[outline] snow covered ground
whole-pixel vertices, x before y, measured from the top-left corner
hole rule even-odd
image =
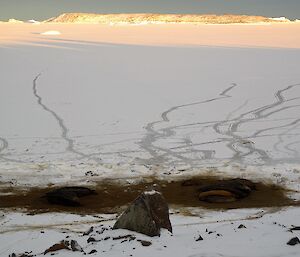
[[[153,175],[158,177],[185,176],[197,174],[235,176],[273,182],[294,190],[299,190],[300,174],[299,156],[300,152],[300,70],[300,25],[268,25],[186,26],[182,25],[142,26],[135,27],[125,26],[115,27],[90,25],[32,24],[0,24],[0,175],[1,187],[31,187],[62,183],[84,184],[104,178],[136,178]],[[113,246],[104,244],[107,256],[123,255],[154,256],[209,256],[299,256],[300,248],[291,248],[285,245],[290,235],[285,229],[272,223],[276,221],[290,227],[299,214],[299,208],[290,208],[253,220],[242,221],[248,229],[234,231],[249,210],[228,211],[228,216],[234,215],[238,221],[233,224],[223,220],[223,214],[204,212],[204,218],[173,216],[175,229],[173,237],[163,234],[163,240],[153,239],[153,245],[147,249],[134,242]],[[54,214],[37,215],[30,218],[24,214],[4,212],[0,235],[0,257],[26,249],[40,252],[47,245],[61,239],[62,233],[47,228],[47,237],[39,231],[29,228],[40,220],[50,220],[51,224],[61,220],[61,216]],[[212,221],[208,228],[224,235],[220,238],[213,234],[208,236],[211,240],[195,241],[198,232],[204,237],[206,225],[198,224]],[[78,233],[72,232],[72,236],[85,246]],[[92,171],[99,176],[86,178],[86,171]],[[66,215],[67,221],[80,218]],[[9,231],[18,225],[25,229]],[[80,232],[85,227],[82,222],[79,227]],[[136,251],[128,251],[135,245]],[[51,35],[47,31],[58,32]],[[26,230],[27,221],[30,225]]]
[[[300,245],[290,246],[286,244],[293,237],[300,236],[300,231],[289,231],[298,220],[299,208],[290,208],[282,210],[273,209],[257,210],[252,209],[244,210],[233,210],[222,212],[208,212],[204,210],[198,210],[197,216],[188,217],[178,214],[170,216],[173,227],[173,234],[163,230],[160,237],[149,237],[133,232],[125,230],[112,230],[115,215],[84,216],[70,215],[55,213],[30,216],[20,213],[3,213],[1,218],[0,251],[0,256],[7,256],[13,253],[19,254],[27,252],[42,257],[45,250],[62,240],[76,240],[86,254],[94,250],[98,251],[93,256],[164,256],[215,257],[224,256],[228,257],[277,256],[299,256]],[[83,252],[75,252],[67,250],[54,251],[55,256],[83,256]],[[151,246],[142,246],[139,240],[151,242]],[[89,235],[84,235],[92,226],[93,230]],[[135,239],[129,239],[126,235],[132,235]],[[197,240],[201,236],[203,240]],[[95,238],[94,242],[89,238]]]

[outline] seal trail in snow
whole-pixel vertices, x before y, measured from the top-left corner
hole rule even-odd
[[[67,143],[66,151],[73,153],[80,156],[84,158],[91,158],[91,155],[82,153],[83,152],[77,151],[74,147],[74,140],[73,140],[69,137],[68,132],[69,131],[65,124],[64,120],[54,111],[45,105],[42,98],[38,93],[37,86],[37,82],[39,78],[41,75],[41,73],[34,78],[33,83],[33,93],[37,100],[38,105],[40,105],[42,109],[51,114],[57,122],[60,128],[61,132],[61,136]],[[100,158],[92,158],[96,161],[99,161]]]
[[[175,131],[171,128],[173,127],[162,129],[161,132],[155,129],[155,126],[161,123],[169,122],[169,117],[170,113],[174,112],[179,109],[196,105],[209,103],[218,100],[229,98],[232,96],[226,94],[238,85],[233,83],[229,87],[224,90],[217,96],[213,98],[205,100],[190,103],[174,106],[165,111],[161,115],[161,120],[148,123],[145,127],[147,134],[142,139],[139,143],[142,149],[146,150],[152,157],[147,161],[154,162],[166,162],[166,156],[171,156],[184,162],[187,163],[193,162],[193,160],[173,151],[170,149],[154,146],[155,142],[160,139],[165,139],[175,134]],[[214,151],[203,151],[204,156],[209,159],[214,155]],[[164,152],[162,154],[158,152]]]

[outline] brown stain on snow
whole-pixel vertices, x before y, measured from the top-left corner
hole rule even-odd
[[[0,195],[0,208],[6,208],[15,209],[20,208],[25,209],[29,212],[33,213],[46,212],[68,212],[84,214],[101,213],[113,213],[121,211],[127,205],[135,199],[141,192],[155,184],[159,185],[163,194],[170,206],[181,207],[201,207],[211,209],[225,209],[248,208],[273,207],[281,207],[286,206],[299,205],[299,203],[287,197],[288,191],[283,188],[276,185],[260,183],[255,183],[256,189],[248,197],[229,203],[208,203],[198,200],[198,188],[203,185],[211,184],[220,181],[220,178],[212,177],[195,177],[185,182],[182,180],[178,181],[174,180],[167,181],[163,180],[158,180],[154,178],[151,180],[148,179],[139,183],[132,184],[107,180],[100,182],[95,186],[89,187],[96,190],[98,194],[80,198],[81,207],[67,207],[49,204],[46,199],[42,197],[46,193],[54,189],[56,187],[23,189],[11,188],[2,189],[0,193],[12,193],[8,195]]]

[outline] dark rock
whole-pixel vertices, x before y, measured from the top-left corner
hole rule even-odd
[[[169,210],[168,205],[161,193],[157,191],[153,190],[151,191],[147,191],[143,193],[133,201],[133,202],[127,209],[118,219],[116,223],[114,224],[113,229],[126,229],[144,234],[150,236],[160,236],[160,229],[164,228],[172,232],[172,227],[169,218]]]
[[[96,239],[94,237],[90,237],[87,239],[87,243],[94,242],[96,242]]]
[[[93,232],[93,229],[95,228],[91,227],[90,228],[90,229],[82,234],[85,236],[88,235]]]
[[[67,241],[63,241],[65,240],[62,241],[59,243],[53,245],[46,250],[44,251],[44,255],[45,255],[50,252],[53,252],[65,249],[66,250],[72,250],[69,247],[69,242]]]
[[[293,246],[297,244],[300,244],[300,241],[298,237],[295,237],[291,239],[287,242],[287,245],[289,245]]]
[[[46,193],[44,197],[48,200],[48,202],[52,204],[56,204],[66,206],[80,206],[79,198],[82,197],[96,194],[95,190],[92,190],[88,188],[82,187],[65,187],[57,189],[56,189],[47,193]]]
[[[17,254],[13,253],[8,256],[10,257],[31,257],[35,256],[30,254],[31,253],[24,252],[26,253]]]
[[[149,241],[142,240],[138,240],[141,244],[143,246],[149,246],[153,244]]]
[[[199,235],[199,237],[194,241],[202,241],[203,239],[201,235]]]
[[[244,179],[232,179],[230,180],[226,180],[218,182],[213,184],[202,186],[199,189],[199,200],[209,202],[215,203],[219,203],[232,202],[246,197],[249,196],[253,189],[254,191],[255,189],[255,184],[248,180]]]
[[[94,249],[90,251],[89,254],[92,254],[97,253],[97,250]]]
[[[135,236],[131,235],[126,235],[122,236],[114,237],[111,239],[115,240],[128,239],[130,241],[134,240],[137,238]]]
[[[72,251],[78,251],[83,252],[83,250],[81,246],[80,246],[76,240],[71,240],[70,245]]]
[[[289,231],[299,231],[300,230],[300,226],[295,226],[291,228],[290,227]]]
[[[246,228],[246,226],[242,224],[241,223],[238,227],[238,229]]]
[[[62,240],[62,241],[58,243],[53,245],[46,250],[44,251],[44,255],[50,252],[53,252],[65,249],[66,250],[78,251],[83,252],[83,250],[81,246],[80,246],[76,240],[66,241],[68,240]]]

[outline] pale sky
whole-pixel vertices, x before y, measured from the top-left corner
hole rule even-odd
[[[25,20],[31,19],[42,20],[55,16],[65,12],[82,12],[105,13],[138,13],[142,12],[149,13],[195,13],[204,14],[208,13],[221,14],[227,13],[236,14],[261,15],[271,17],[275,17],[284,16],[291,19],[300,18],[300,0],[104,0],[18,0],[0,0],[0,20],[6,20],[10,18]]]

